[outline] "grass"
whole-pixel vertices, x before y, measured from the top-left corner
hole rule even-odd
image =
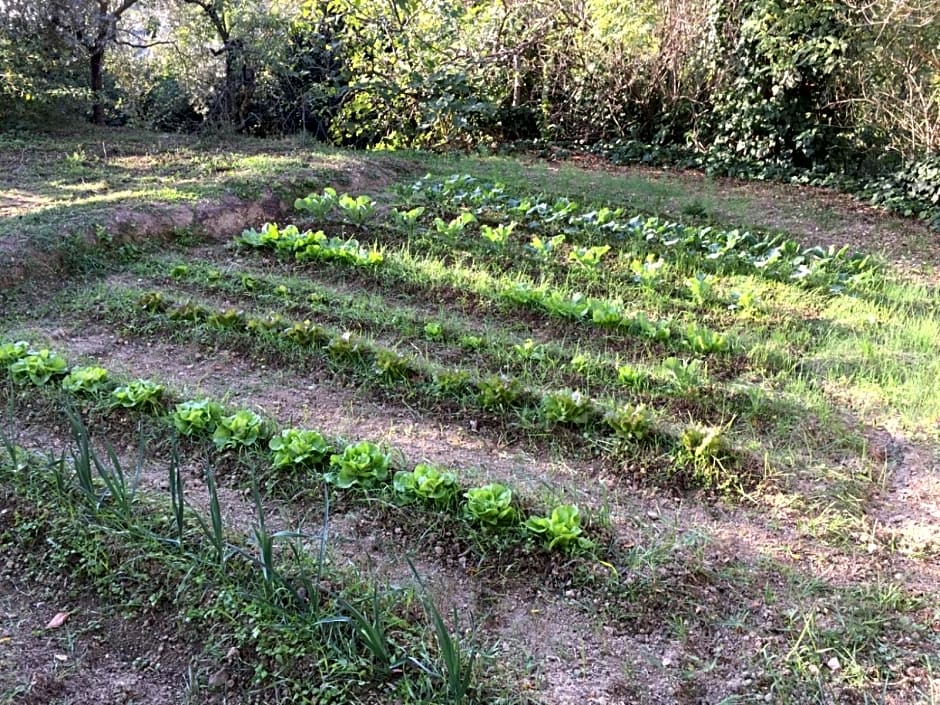
[[[275,180],[283,198],[331,184],[377,201],[378,213],[354,227],[338,215],[298,221],[381,253],[382,261],[363,268],[316,250],[314,262],[298,263],[184,234],[170,248],[90,249],[61,286],[7,291],[0,341],[27,337],[85,363],[120,367],[108,384],[131,381],[144,364],[158,382],[172,382],[175,365],[212,362],[145,359],[147,345],[276,368],[284,389],[243,390],[242,399],[278,399],[256,444],[219,453],[207,436],[178,437],[165,414],[170,404],[208,394],[210,389],[169,390],[151,410],[114,410],[104,401],[82,401],[84,418],[107,439],[147,436],[130,451],[139,466],[162,461],[160,489],[136,479],[137,470],[83,442],[79,424],[53,420],[71,395],[44,386],[35,394],[16,384],[4,393],[19,419],[9,427],[49,422],[52,437],[73,436],[74,455],[56,456],[49,473],[17,474],[18,455],[8,451],[6,498],[23,510],[11,527],[0,519],[0,540],[47,580],[64,565],[76,585],[116,608],[153,609],[208,645],[192,652],[191,694],[211,691],[219,667],[240,694],[269,693],[274,701],[313,696],[296,663],[311,664],[319,693],[346,700],[482,702],[503,688],[508,703],[536,699],[523,684],[539,683],[546,703],[559,672],[545,650],[553,638],[563,667],[598,679],[594,664],[612,648],[611,625],[658,645],[641,662],[619,655],[617,669],[647,674],[635,701],[659,697],[710,701],[919,702],[936,690],[934,590],[929,587],[930,535],[910,546],[883,529],[899,460],[880,440],[883,427],[928,458],[936,454],[939,410],[937,290],[888,267],[803,284],[753,263],[710,260],[692,247],[527,215],[500,246],[481,237],[478,223],[450,235],[433,220],[448,222],[462,207],[450,196],[423,200],[428,211],[411,226],[394,225],[385,209],[415,204],[407,184],[425,170],[445,180],[456,171],[504,182],[509,195],[584,198],[585,211],[611,204],[728,231],[761,220],[747,196],[725,194],[722,183],[608,174],[502,158],[456,158],[403,153],[368,157],[291,142],[202,142],[167,136],[161,152],[146,135],[126,131],[114,144],[98,144],[87,134],[3,139],[0,157],[25,172],[12,198],[35,203],[31,216],[4,211],[0,239],[21,234],[47,245],[65,232],[105,223],[115,205],[190,203],[228,193],[251,200]],[[308,415],[311,429],[331,411],[308,407],[303,387],[314,371],[317,384],[349,394],[347,411],[378,404],[394,446],[402,415],[439,430],[437,454],[468,425],[478,442],[457,477],[512,485],[514,506],[523,516],[548,516],[552,507],[577,500],[596,553],[552,555],[520,530],[502,533],[472,523],[451,505],[403,504],[387,485],[395,470],[421,460],[394,453],[392,473],[367,490],[324,490],[319,471],[273,473],[264,443],[275,426]],[[580,395],[653,408],[654,441],[615,440],[598,419],[585,423]],[[470,612],[488,626],[475,632],[461,602],[431,594],[437,583],[402,568],[417,555],[434,576],[485,598]],[[615,306],[625,325],[602,323],[570,303],[578,292]],[[81,355],[83,335],[133,339],[127,350]],[[521,620],[533,637],[510,636],[506,612],[513,604],[536,605]],[[548,255],[535,253],[529,238],[563,232],[567,239]],[[310,344],[284,339],[280,328],[311,318]],[[695,349],[690,339],[727,334],[730,350]],[[386,566],[376,575],[357,558],[381,546]],[[213,368],[215,389],[244,384],[222,365]],[[476,215],[489,226],[514,218],[491,204]],[[226,330],[207,316],[232,308],[239,324]],[[750,482],[727,486],[722,472],[748,472]],[[649,251],[661,252],[667,266],[643,268]],[[145,311],[137,300],[158,291],[163,302]],[[562,605],[578,617],[552,621],[548,613]],[[610,244],[595,266],[585,247]],[[177,606],[168,600],[173,580],[183,586]],[[349,545],[346,567],[329,547]],[[46,529],[34,518],[52,512],[59,518]],[[382,178],[363,181],[362,169],[379,168]],[[480,656],[504,649],[498,664]]]

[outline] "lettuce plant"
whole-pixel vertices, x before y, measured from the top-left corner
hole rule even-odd
[[[706,427],[693,425],[686,428],[680,436],[676,453],[676,460],[690,472],[692,482],[699,487],[719,490],[740,489],[740,479],[736,473],[727,471],[732,460],[732,451],[724,435],[725,427]]]
[[[25,356],[29,350],[29,344],[25,341],[18,341],[3,343],[0,347],[0,367],[7,367]]]
[[[596,269],[600,266],[603,256],[611,249],[609,245],[598,245],[600,246],[582,247],[577,247],[569,252],[569,260],[587,269]]]
[[[694,277],[686,278],[684,284],[689,293],[692,300],[697,306],[703,306],[713,299],[714,293],[714,287],[717,280],[714,275],[699,274]]]
[[[327,440],[317,431],[291,428],[286,428],[269,440],[269,447],[272,452],[272,466],[276,469],[307,467],[315,466],[321,462],[330,451],[331,447]]]
[[[137,304],[138,307],[151,313],[161,312],[165,310],[167,305],[163,298],[162,293],[158,292],[148,292],[139,297]]]
[[[138,379],[112,390],[111,399],[112,406],[118,406],[126,408],[147,409],[154,412],[160,403],[164,389],[163,386],[149,380]]]
[[[330,340],[329,336],[321,326],[312,323],[308,318],[302,322],[296,323],[284,329],[281,334],[285,338],[290,340],[299,345],[304,346],[320,347],[326,345]]]
[[[510,407],[519,401],[523,393],[522,385],[518,379],[502,374],[485,377],[477,382],[480,405],[489,410],[500,410]]]
[[[368,489],[388,478],[390,462],[390,457],[378,446],[368,441],[362,441],[347,446],[341,454],[333,454],[330,459],[330,470],[325,476],[326,481],[340,488],[347,488],[358,485]]]
[[[207,398],[187,401],[177,404],[171,420],[176,428],[182,435],[191,436],[195,434],[206,435],[214,433],[223,414],[221,405]]]
[[[534,342],[530,337],[520,344],[513,344],[512,349],[514,354],[524,360],[529,360],[540,361],[545,359],[545,346]]]
[[[649,253],[644,260],[634,259],[631,263],[630,268],[634,275],[634,281],[646,288],[653,288],[657,282],[661,280],[666,271],[665,260],[662,258],[658,258],[655,254]]]
[[[259,232],[253,229],[244,230],[236,240],[238,244],[245,245],[255,248],[266,248],[275,249],[279,251],[290,250],[294,248],[297,241],[303,237],[297,227],[292,224],[286,226],[282,229],[275,223],[265,223]]]
[[[46,349],[41,349],[37,351],[30,351],[9,365],[9,370],[15,382],[20,383],[30,382],[35,385],[42,385],[49,381],[52,377],[66,374],[68,367],[65,359],[56,353]]]
[[[411,362],[408,357],[394,350],[389,350],[381,349],[376,352],[373,367],[374,372],[379,376],[388,379],[400,380],[407,378],[411,367]]]
[[[604,421],[614,432],[618,437],[629,440],[641,440],[648,435],[651,427],[651,418],[646,406],[642,404],[637,405],[623,404],[610,409],[604,416]]]
[[[527,246],[535,255],[541,259],[549,259],[554,252],[565,242],[565,234],[560,234],[548,239],[544,239],[538,235],[534,235]]]
[[[419,206],[406,211],[395,209],[391,210],[391,215],[394,222],[405,230],[409,236],[416,233],[419,220],[425,211],[424,206]]]
[[[681,435],[679,441],[679,454],[681,459],[696,465],[707,465],[720,464],[723,457],[728,451],[724,436],[722,427],[703,427],[694,425],[688,427]]]
[[[684,344],[694,352],[704,354],[718,352],[726,352],[730,350],[731,346],[731,342],[727,336],[694,324],[690,324],[684,332]]]
[[[676,389],[685,393],[690,393],[704,385],[706,378],[701,360],[695,359],[681,359],[671,356],[663,360],[661,364],[662,373]]]
[[[567,390],[560,390],[546,393],[541,402],[539,412],[546,423],[553,424],[585,425],[589,423],[594,415],[594,408],[590,398],[577,391]]]
[[[207,323],[212,326],[225,329],[239,328],[245,325],[245,315],[243,311],[232,308],[228,308],[223,311],[214,312],[208,315],[207,319]]]
[[[355,225],[361,226],[375,214],[375,203],[369,196],[365,195],[355,197],[345,194],[338,200],[338,205],[346,220]]]
[[[393,486],[396,492],[423,500],[423,501],[440,505],[450,505],[456,497],[458,490],[456,475],[452,472],[430,464],[417,464],[412,471],[398,471],[393,478]]]
[[[311,193],[303,199],[295,199],[294,206],[296,210],[308,212],[316,218],[321,219],[325,219],[337,204],[339,199],[336,190],[331,187],[325,187],[321,195]]]
[[[74,367],[62,380],[62,388],[67,392],[89,396],[96,396],[101,394],[106,390],[109,381],[107,369],[99,366]]]
[[[583,530],[580,525],[580,513],[577,505],[561,505],[554,508],[549,516],[541,517],[531,517],[524,522],[524,527],[530,532],[541,538],[550,550],[557,548],[563,550],[569,550],[577,548],[588,549],[593,546],[592,542],[582,536]]]
[[[432,393],[441,397],[462,397],[470,393],[474,390],[475,383],[470,373],[465,370],[455,370],[443,369],[434,372],[432,380]]]
[[[492,483],[487,485],[470,489],[463,494],[466,499],[465,511],[468,517],[484,525],[493,527],[513,522],[516,518],[516,511],[512,505],[512,491],[507,487],[499,483]]]
[[[620,383],[634,389],[641,389],[647,386],[649,381],[649,375],[645,370],[629,364],[625,364],[617,367],[617,376]]]
[[[469,224],[476,222],[476,217],[468,211],[464,211],[459,216],[447,222],[438,217],[434,221],[434,225],[437,232],[449,239],[454,239],[462,235]]]
[[[213,436],[213,442],[218,450],[222,450],[253,446],[264,433],[264,420],[252,410],[242,409],[231,415],[220,417]]]
[[[504,247],[508,241],[509,237],[518,224],[514,221],[507,224],[502,224],[495,226],[491,226],[486,224],[482,224],[480,233],[482,238],[490,245],[500,248]]]

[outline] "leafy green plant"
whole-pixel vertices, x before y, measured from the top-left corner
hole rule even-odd
[[[714,275],[699,274],[694,277],[686,278],[684,282],[685,286],[688,290],[692,301],[698,306],[703,306],[710,302],[714,294],[714,287],[717,280]]]
[[[593,548],[593,543],[582,535],[583,530],[580,524],[580,513],[577,505],[561,505],[554,508],[550,515],[542,517],[538,516],[531,517],[524,522],[524,527],[530,532],[541,538],[549,550],[557,548],[562,550],[585,549]]]
[[[460,347],[469,350],[478,350],[484,346],[484,340],[481,336],[470,334],[460,335],[458,342]]]
[[[29,350],[29,344],[25,341],[17,341],[4,343],[0,347],[0,367],[8,368],[13,363],[25,356]]]
[[[521,397],[523,392],[522,384],[518,379],[502,374],[485,377],[477,382],[480,403],[483,408],[490,410],[502,410],[510,407],[517,403]]]
[[[653,253],[649,253],[644,260],[634,259],[631,263],[630,268],[634,275],[634,280],[645,288],[654,288],[656,283],[662,278],[666,271],[666,260]]]
[[[221,417],[213,434],[213,441],[216,447],[220,451],[228,449],[245,448],[254,445],[264,435],[265,429],[264,419],[256,413],[247,409],[241,409],[231,415]]]
[[[393,222],[403,228],[409,236],[413,236],[416,232],[420,217],[425,213],[425,207],[419,206],[406,211],[405,210],[393,209],[391,212]]]
[[[494,527],[511,523],[516,519],[517,514],[515,509],[512,505],[512,491],[507,487],[499,483],[492,483],[483,486],[469,489],[463,494],[466,499],[465,510],[468,517],[477,522],[490,527]]]
[[[302,199],[295,199],[294,206],[296,210],[308,212],[314,217],[318,219],[325,219],[338,203],[339,199],[336,190],[331,187],[326,187],[320,195],[312,193]]]
[[[346,220],[356,226],[363,226],[375,213],[375,203],[369,196],[365,195],[353,197],[345,193],[338,201],[339,208]]]
[[[651,321],[644,312],[639,312],[633,318],[630,326],[631,330],[652,340],[661,341],[668,340],[672,334],[672,328],[668,320],[661,320]]]
[[[243,311],[232,308],[225,309],[227,310],[213,312],[206,317],[206,322],[211,326],[219,328],[237,328],[242,327],[245,323],[245,316]]]
[[[282,336],[300,346],[320,347],[328,344],[330,340],[328,333],[320,326],[312,323],[308,318],[303,321],[289,326],[283,329],[281,333]]]
[[[140,296],[137,302],[137,306],[142,309],[152,313],[163,311],[166,309],[166,303],[164,300],[163,295],[159,292],[149,292]]]
[[[373,368],[376,374],[384,378],[391,380],[401,380],[407,378],[411,369],[411,359],[395,350],[381,349],[375,352]]]
[[[461,397],[473,391],[474,389],[474,381],[472,376],[467,370],[457,370],[443,369],[435,372],[432,379],[432,393],[441,397]]]
[[[681,359],[671,356],[664,359],[661,364],[662,373],[665,377],[677,390],[688,393],[704,385],[705,381],[705,375],[701,361],[696,359]]]
[[[625,364],[617,367],[617,377],[619,382],[624,385],[634,389],[641,389],[647,386],[649,381],[649,375],[645,370],[629,364]]]
[[[214,433],[223,414],[221,405],[207,398],[185,401],[177,405],[172,415],[172,422],[179,433],[188,436],[196,434],[203,434],[208,435]]]
[[[622,308],[618,303],[593,299],[591,300],[589,309],[591,320],[596,324],[603,326],[617,326],[623,323],[624,319],[624,313]]]
[[[491,226],[487,224],[481,225],[480,235],[490,245],[501,248],[505,246],[511,234],[518,224],[514,221],[507,224],[502,224],[495,226]]]
[[[600,246],[580,247],[576,247],[569,252],[569,260],[586,269],[596,269],[600,266],[603,256],[611,249],[609,245],[598,245]]]
[[[330,452],[331,447],[328,441],[318,431],[288,428],[271,438],[268,445],[272,453],[272,468],[277,469],[307,467],[314,467],[321,463]]]
[[[679,463],[691,470],[691,479],[694,485],[708,489],[725,490],[740,488],[740,479],[735,473],[730,471],[731,449],[724,436],[725,426],[709,427],[693,425],[685,429],[679,438],[676,454],[676,458]]]
[[[551,424],[586,425],[594,418],[594,407],[590,398],[577,391],[567,390],[560,390],[547,393],[542,399],[539,411],[544,421]]]
[[[102,394],[106,389],[109,383],[109,376],[107,370],[99,366],[74,367],[62,380],[62,388],[67,392],[89,396],[96,396]]]
[[[558,248],[564,243],[566,238],[564,234],[560,234],[544,240],[540,235],[533,235],[527,246],[539,259],[548,260]]]
[[[187,302],[175,307],[169,311],[168,315],[171,320],[182,321],[186,321],[196,323],[208,318],[209,312],[201,305],[191,302]]]
[[[435,321],[431,321],[426,323],[423,330],[426,338],[433,340],[440,340],[444,335],[444,328],[442,323]]]
[[[245,245],[256,248],[268,248],[283,251],[288,251],[294,249],[298,241],[304,238],[308,233],[301,234],[297,226],[291,224],[281,228],[275,223],[265,223],[259,232],[253,229],[245,229],[235,241],[241,245]]]
[[[116,407],[131,408],[155,411],[161,403],[164,387],[150,380],[138,379],[114,389],[111,394],[111,404]]]
[[[651,416],[646,406],[642,404],[637,405],[623,404],[608,410],[604,417],[604,421],[614,432],[618,437],[628,440],[641,440],[647,436],[651,428]]]
[[[347,488],[357,485],[366,488],[370,488],[387,479],[389,474],[390,458],[379,446],[368,441],[361,441],[346,446],[341,454],[335,454],[330,457],[330,470],[325,476],[326,481],[340,488]]]
[[[684,331],[684,339],[686,346],[694,352],[702,354],[721,352],[728,352],[731,348],[731,341],[727,335],[716,332],[708,328],[694,324],[690,324]]]
[[[398,471],[393,478],[393,486],[396,492],[423,500],[423,501],[440,505],[449,505],[454,501],[459,490],[456,475],[452,472],[430,464],[422,463],[416,465],[412,471]]]
[[[9,370],[14,381],[18,383],[25,383],[29,382],[40,387],[54,377],[65,375],[68,369],[65,359],[56,353],[46,349],[41,349],[37,351],[30,351],[9,365]]]
[[[465,211],[451,221],[445,221],[440,218],[436,218],[433,223],[437,232],[446,238],[452,240],[457,238],[464,233],[466,227],[477,220],[473,213]]]
[[[513,353],[522,360],[530,360],[539,361],[545,359],[545,346],[534,342],[530,337],[520,344],[513,344],[512,349]]]
[[[358,359],[367,349],[368,345],[352,332],[347,331],[330,339],[327,345],[327,351],[333,358],[349,360]]]

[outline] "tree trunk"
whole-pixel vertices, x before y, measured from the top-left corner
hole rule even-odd
[[[105,123],[103,97],[103,74],[104,58],[105,52],[103,48],[93,50],[90,56],[90,87],[93,94],[92,119],[93,124],[102,125]]]

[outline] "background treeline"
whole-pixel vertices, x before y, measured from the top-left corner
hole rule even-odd
[[[902,196],[870,176],[890,174],[906,195],[937,203],[940,195],[940,69],[940,0],[302,0],[0,0],[4,18],[0,40],[0,110],[7,125],[78,107],[96,122],[132,122],[163,130],[196,130],[210,123],[264,136],[304,131],[333,142],[361,146],[464,148],[523,140],[598,145],[619,159],[689,163],[726,173],[771,177],[798,174],[846,178],[866,177],[876,201]]]

